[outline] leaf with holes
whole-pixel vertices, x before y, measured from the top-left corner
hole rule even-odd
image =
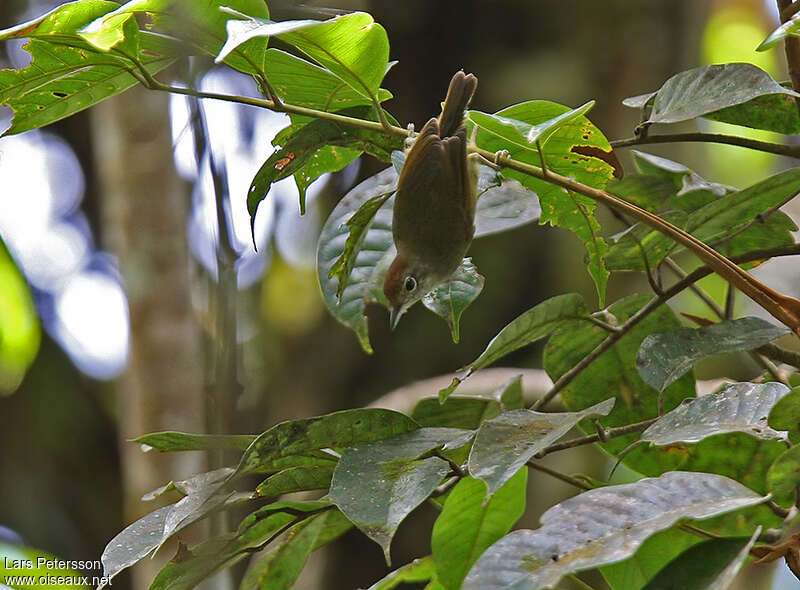
[[[589,319],[581,295],[572,293],[554,297],[538,304],[515,319],[503,328],[489,343],[485,350],[470,364],[462,368],[463,374],[455,378],[450,385],[439,392],[439,398],[443,403],[456,387],[473,373],[490,365],[513,351],[546,337],[569,321]]]
[[[559,125],[542,149],[547,168],[553,171],[593,187],[604,188],[612,176],[620,170],[610,144],[600,131],[582,114]],[[504,169],[503,174],[520,182],[538,195],[542,210],[540,222],[569,229],[584,243],[589,254],[588,270],[596,285],[600,301],[603,302],[608,274],[603,262],[608,247],[601,235],[601,228],[594,214],[596,205],[590,198],[568,192],[562,188],[510,169]],[[542,124],[570,112],[569,108],[547,101],[529,101],[501,110],[495,115],[534,126]],[[510,142],[505,133],[478,127],[476,139],[477,145],[494,153],[505,148],[513,158],[537,166],[541,165],[539,150],[531,144]]]
[[[470,258],[465,258],[450,278],[423,297],[422,301],[424,306],[444,319],[451,331],[453,342],[459,342],[459,324],[462,313],[479,295],[483,288],[485,280],[478,272]]]
[[[120,93],[139,82],[129,71],[131,66],[127,61],[110,55],[97,53],[90,50],[33,39],[24,47],[32,56],[32,63],[22,70],[0,70],[0,102],[13,108],[14,116],[11,127],[5,131],[3,135],[10,135],[45,126],[83,110],[105,99]],[[169,55],[169,48],[157,36],[141,33],[142,58],[148,71],[153,74],[167,67],[173,60]]]
[[[789,392],[788,388],[780,383],[757,384],[745,382],[727,385],[722,391],[693,399],[664,415],[642,433],[640,440],[662,446],[680,442],[694,443],[713,435],[732,432],[743,432],[762,439],[786,440],[786,433],[774,430],[767,425],[767,419],[772,408],[779,400]]]
[[[450,470],[448,462],[436,456],[422,457],[428,453],[443,447],[449,442],[462,438],[467,431],[448,428],[422,428],[417,430],[367,444],[352,446],[344,452],[335,470],[329,494],[331,501],[365,534],[381,546],[388,565],[390,561],[389,551],[392,538],[403,519],[430,495]]]
[[[479,428],[469,455],[468,468],[471,475],[485,483],[488,498],[494,494],[536,454],[566,434],[583,419],[593,416],[608,416],[616,401],[612,398],[578,412],[552,413],[544,413],[523,409],[510,411],[483,422]]]
[[[636,359],[636,367],[643,380],[660,392],[689,371],[698,360],[710,355],[752,350],[770,342],[790,332],[788,328],[775,325],[759,318],[747,317],[734,320],[725,320],[720,323],[695,329],[682,327],[649,335],[642,343]]]
[[[519,471],[486,502],[484,484],[471,477],[462,478],[448,495],[442,510],[434,524],[431,539],[431,549],[438,582],[447,590],[458,590],[471,567],[489,546],[509,532],[511,528],[524,513],[526,500],[527,469]]]
[[[535,530],[519,530],[508,535],[490,547],[472,568],[464,583],[463,590],[492,590],[513,587],[520,590],[555,586],[564,575],[629,558],[649,536],[669,528],[683,518],[704,519],[761,503],[767,500],[732,479],[712,474],[673,471],[656,478],[645,478],[634,483],[593,489],[560,503],[546,511],[540,518],[542,526]]]

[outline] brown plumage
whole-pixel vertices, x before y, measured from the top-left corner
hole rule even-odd
[[[398,182],[394,205],[392,231],[397,252],[384,281],[384,292],[392,306],[391,324],[393,328],[404,311],[428,292],[447,279],[458,267],[473,238],[477,173],[476,165],[467,156],[467,143],[464,113],[477,87],[477,78],[460,70],[451,80],[441,115],[427,122],[408,151]]]

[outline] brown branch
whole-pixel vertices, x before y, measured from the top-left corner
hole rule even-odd
[[[763,141],[733,135],[693,132],[691,133],[682,133],[651,135],[642,135],[610,142],[612,147],[617,148],[651,144],[686,142],[694,142],[726,144],[789,157],[800,158],[800,145],[789,145]]]
[[[794,91],[800,92],[800,38],[790,35],[785,38],[784,45],[788,71]],[[787,22],[791,17],[793,12],[797,7],[797,3],[790,0],[777,0],[781,23]],[[800,98],[795,99],[798,109],[800,113]]]

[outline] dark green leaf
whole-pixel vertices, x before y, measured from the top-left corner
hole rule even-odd
[[[461,428],[475,430],[483,421],[496,416],[503,411],[518,409],[523,406],[521,376],[517,376],[494,391],[487,394],[477,394],[470,396],[450,396],[442,405],[437,398],[425,398],[419,401],[412,412],[412,418],[423,426],[431,426]]]
[[[195,434],[168,431],[144,435],[133,440],[133,441],[163,452],[202,450],[239,450],[244,451],[256,439],[255,435],[217,435]]]
[[[595,203],[590,198],[568,192],[561,188],[546,182],[506,168],[503,175],[516,179],[539,196],[542,211],[540,222],[559,226],[570,230],[583,241],[589,254],[588,270],[595,282],[601,303],[604,297],[608,273],[602,262],[608,247],[600,234],[601,227],[594,215]],[[542,150],[547,168],[593,187],[604,188],[614,173],[614,166],[607,162],[616,160],[610,145],[599,129],[583,116],[579,116],[559,126]],[[567,107],[546,101],[529,101],[499,111],[496,115],[531,125],[542,124],[571,111]],[[535,146],[512,143],[503,135],[479,128],[476,139],[478,145],[492,152],[507,149],[512,158],[535,165],[541,165],[540,153]]]
[[[562,390],[561,396],[568,411],[580,411],[613,395],[618,399],[608,418],[603,421],[605,427],[628,425],[657,416],[657,393],[642,380],[635,368],[636,353],[645,337],[655,331],[679,327],[680,323],[668,306],[662,305],[642,320],[608,350],[604,352]],[[550,338],[544,350],[544,367],[551,379],[557,380],[599,345],[609,335],[602,327],[586,322],[574,322],[563,327]],[[680,456],[655,449],[641,449],[625,457],[624,464],[645,475],[658,475],[668,469],[674,469]],[[650,301],[650,296],[631,296],[614,303],[606,310],[619,326]],[[691,376],[686,375],[664,391],[665,410],[670,411],[684,399],[695,396],[695,384]],[[601,445],[610,453],[618,453],[633,441],[635,434],[614,439]]]
[[[751,128],[760,129],[786,134],[800,134],[800,119],[795,98],[786,94],[770,94],[757,97],[745,103],[733,106],[711,113],[705,114],[704,118],[722,122]]]
[[[663,390],[689,371],[698,360],[710,355],[743,351],[755,349],[790,332],[788,328],[772,324],[759,318],[747,317],[733,320],[725,320],[713,325],[695,329],[682,327],[649,335],[642,343],[636,359],[636,367],[643,380],[659,391]]]
[[[136,84],[138,80],[129,72],[131,65],[123,59],[79,48],[32,39],[25,47],[32,55],[32,63],[22,70],[0,70],[0,103],[8,104],[15,112],[11,127],[5,131],[3,135],[10,135],[41,127],[62,119],[85,109]],[[148,50],[148,54],[142,56],[146,68],[152,75],[166,67],[174,60],[157,53],[161,46],[155,37],[142,35],[142,49]]]
[[[692,547],[673,560],[645,586],[645,590],[671,590],[677,588],[684,590],[727,590],[746,559],[761,530],[760,526],[751,538],[728,538],[708,540]]]
[[[584,418],[592,416],[607,416],[616,401],[612,398],[579,412],[569,413],[542,413],[524,409],[509,411],[482,423],[475,438],[468,460],[468,468],[471,475],[485,483],[488,497],[494,494],[536,454],[566,434]]]
[[[540,303],[515,319],[501,330],[490,342],[481,355],[463,369],[463,375],[454,379],[452,384],[439,392],[439,401],[444,401],[461,382],[475,372],[495,362],[504,356],[522,347],[548,336],[554,331],[568,322],[588,318],[582,297],[577,294],[566,294],[551,298]]]
[[[391,541],[397,528],[405,517],[431,494],[450,470],[449,463],[438,457],[420,458],[426,454],[462,437],[467,432],[459,429],[441,428],[424,428],[363,445],[353,446],[345,451],[336,468],[330,490],[330,499],[358,528],[382,547],[386,560],[390,562],[389,552]]]
[[[476,299],[483,289],[485,279],[478,272],[470,258],[465,258],[460,265],[449,279],[424,296],[422,300],[424,306],[444,319],[451,331],[453,342],[459,342],[459,328],[460,318],[464,310]]]
[[[423,582],[429,581],[434,575],[434,568],[431,556],[416,559],[392,572],[368,588],[368,590],[392,590],[400,585],[404,583]]]
[[[639,270],[644,271],[648,269],[653,270],[668,256],[676,244],[672,239],[642,223],[636,223],[625,231],[612,237],[613,243],[610,248],[605,260],[606,267],[611,271]],[[663,219],[682,229],[686,227],[688,217],[684,211],[670,211],[659,216]]]
[[[250,446],[244,454],[237,469],[237,475],[273,471],[280,459],[326,448],[343,449],[359,443],[373,441],[416,429],[417,425],[409,418],[401,413],[382,409],[357,409],[337,412],[319,417],[283,422],[261,434]]]
[[[431,540],[431,548],[438,582],[447,590],[458,590],[471,567],[488,547],[507,533],[524,512],[526,499],[527,469],[521,469],[499,489],[488,502],[484,502],[485,492],[483,483],[470,477],[462,478],[449,494],[442,510],[434,525]]]
[[[788,394],[780,400],[775,405],[769,415],[768,421],[768,425],[777,430],[788,431],[790,440],[794,444],[800,441],[800,387],[796,387]]]
[[[779,499],[789,498],[789,504],[795,500],[797,487],[800,487],[800,446],[793,446],[778,457],[771,465],[767,474],[767,488],[773,495]]]
[[[645,539],[657,532],[668,528],[683,518],[703,519],[760,503],[767,499],[756,494],[736,481],[717,475],[676,471],[667,473],[658,478],[648,478],[633,483],[590,490],[548,509],[541,517],[542,526],[535,530],[519,530],[508,535],[489,548],[478,561],[465,580],[464,590],[490,590],[512,587],[521,589],[552,587],[565,575],[627,558],[634,554]]]
[[[757,384],[746,382],[727,385],[722,391],[693,399],[679,406],[659,419],[642,433],[641,440],[661,446],[679,442],[694,443],[713,435],[731,432],[745,432],[758,438],[786,440],[786,433],[767,427],[767,418],[774,405],[789,392],[788,388],[780,383]]]
[[[655,95],[652,110],[647,123],[672,123],[688,120],[732,106],[744,103],[763,95],[782,94],[793,96],[800,96],[792,90],[782,87],[765,72],[752,64],[744,63],[731,63],[727,64],[703,66],[679,73],[668,79]]]
[[[305,466],[295,467],[276,473],[260,484],[256,490],[257,494],[262,497],[273,497],[288,493],[299,491],[322,489],[328,489],[334,470],[334,465],[328,466]]]
[[[289,530],[285,539],[277,548],[252,563],[241,582],[239,590],[287,590],[292,587],[302,571],[311,552],[321,545],[346,532],[352,525],[338,511],[329,510],[310,517],[295,525]]]

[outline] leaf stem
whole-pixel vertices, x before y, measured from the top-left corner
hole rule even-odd
[[[572,439],[551,445],[539,452],[535,457],[540,458],[548,454],[562,450],[583,446],[597,442],[604,442],[614,438],[637,432],[644,430],[659,418],[654,418],[624,426],[607,429],[603,432],[603,436],[597,433]]]
[[[542,472],[562,481],[566,483],[584,490],[590,490],[592,487],[574,477],[568,475],[546,466],[538,462],[533,461],[529,461],[525,464],[535,470]]]
[[[697,132],[681,133],[639,136],[612,141],[611,146],[615,148],[629,147],[650,144],[685,142],[700,142],[733,145],[764,152],[796,158],[800,158],[800,145],[789,145],[752,139],[733,135]]]

